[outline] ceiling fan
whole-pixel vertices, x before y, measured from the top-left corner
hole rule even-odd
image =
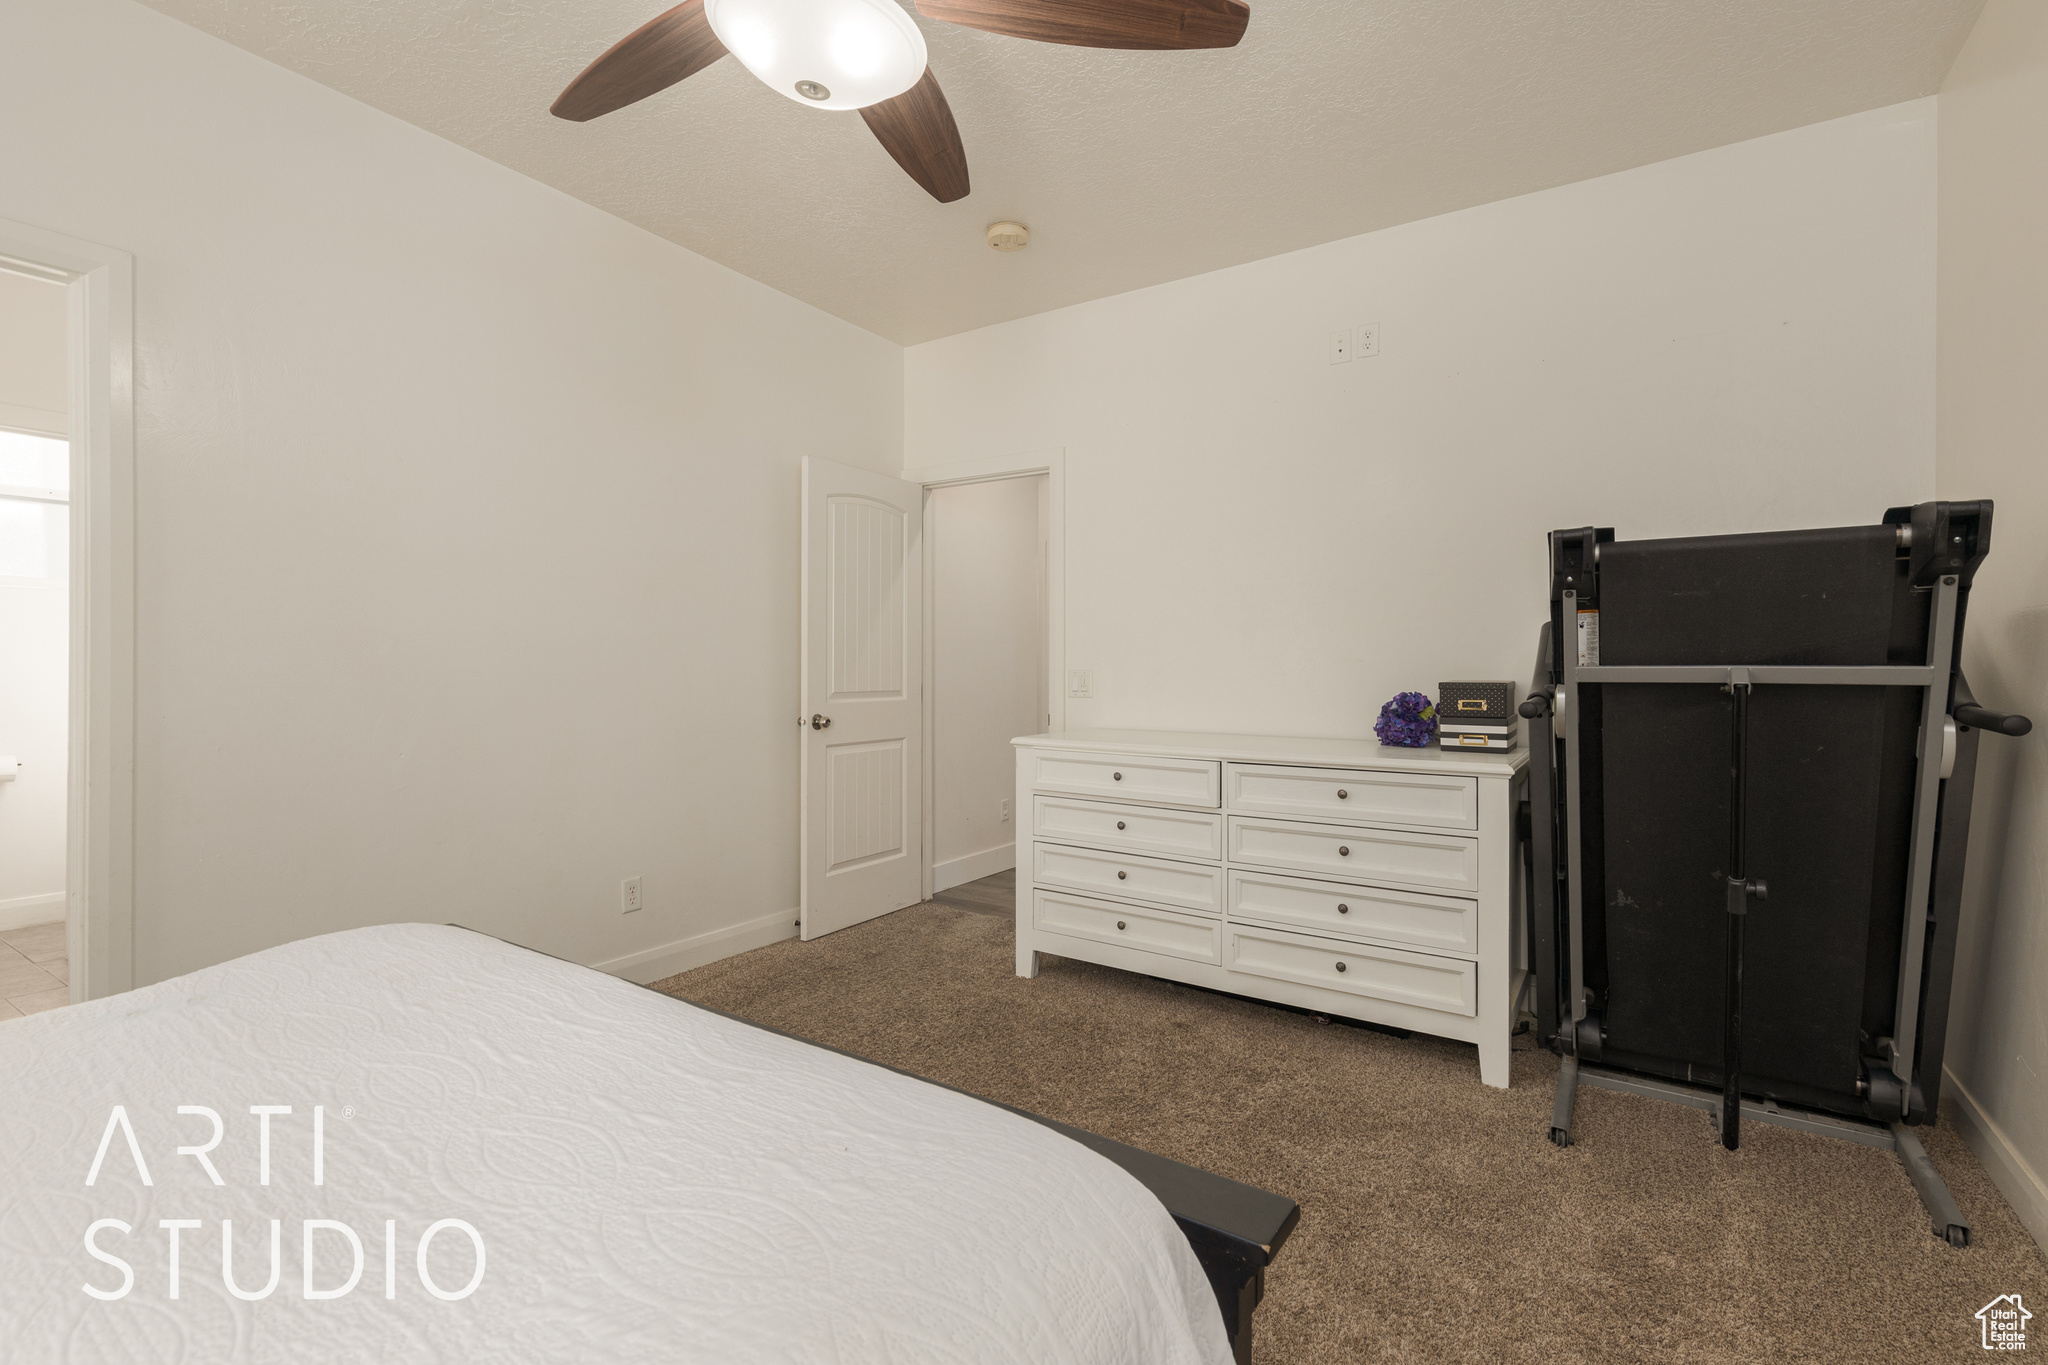
[[[965,152],[946,98],[928,66],[925,38],[897,0],[685,0],[616,43],[568,85],[550,108],[555,116],[585,122],[664,90],[731,53],[762,82],[799,103],[830,110],[858,110],[875,136],[906,173],[941,203],[954,202],[970,192]],[[1079,47],[1137,50],[1183,50],[1234,47],[1244,34],[1250,13],[1246,0],[914,0],[919,15],[999,34]]]

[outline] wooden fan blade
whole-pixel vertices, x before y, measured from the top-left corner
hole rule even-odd
[[[572,121],[588,121],[663,90],[726,56],[726,51],[711,28],[700,0],[687,0],[645,24],[604,53],[564,89],[550,109],[555,116]]]
[[[1235,47],[1249,24],[1249,6],[1242,0],[917,0],[916,9],[924,16],[998,34],[1080,47],[1138,50],[1178,50]]]
[[[905,172],[941,203],[951,203],[970,193],[968,169],[963,145],[948,103],[929,66],[917,84],[902,94],[859,111],[878,140]]]

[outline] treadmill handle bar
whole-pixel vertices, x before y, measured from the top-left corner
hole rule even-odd
[[[1903,1096],[1910,1097],[1918,1038],[1920,991],[1924,958],[1937,814],[1942,777],[1939,744],[1948,704],[1959,582],[1955,573],[1941,576],[1930,607],[1927,666],[1932,676],[1923,693],[1920,730],[1922,750],[1915,774],[1912,822],[1909,837],[1906,899],[1902,920],[1899,970],[1896,984],[1894,1026],[1889,1061]]]
[[[1953,718],[1958,724],[2014,737],[2026,736],[2033,727],[2030,719],[2022,715],[1998,712],[1973,704],[1961,704],[1954,709]]]

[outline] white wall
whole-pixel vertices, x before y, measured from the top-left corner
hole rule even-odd
[[[0,577],[0,752],[23,764],[15,780],[0,784],[0,930],[63,919],[66,878],[68,650],[68,585],[64,578]],[[66,292],[62,286],[0,270],[0,427],[62,437],[67,419]],[[45,519],[57,514],[52,505],[9,501],[13,510],[32,511]],[[14,470],[0,469],[0,483],[15,482]]]
[[[65,916],[68,662],[68,594],[64,580],[33,581],[0,577],[0,753],[18,759],[22,766],[15,780],[0,783],[0,930],[62,920]]]
[[[1991,553],[1972,590],[1963,664],[1982,703],[2031,715],[2039,729],[2026,739],[1983,739],[1950,1034],[1948,1091],[1984,1164],[2040,1242],[2048,1246],[2048,901],[2048,495],[2048,263],[2041,230],[2048,211],[2048,10],[2034,0],[1990,0],[1941,93],[1940,312],[1938,487],[1943,498],[1995,500]]]
[[[1094,670],[1094,700],[1070,700],[1069,723],[1362,736],[1387,696],[1450,678],[1530,676],[1535,631],[1546,610],[1545,532],[1597,522],[1628,538],[1875,522],[1886,508],[1933,494],[1934,101],[1925,99],[920,345],[906,353],[906,465],[1059,446],[1067,449],[1067,668]],[[1383,329],[1379,358],[1328,364],[1327,333],[1368,322]]]
[[[312,933],[387,920],[458,921],[586,963],[613,961],[740,925],[778,934],[795,902],[798,459],[806,451],[888,472],[900,465],[900,349],[565,196],[126,0],[26,0],[0,12],[0,215],[136,253],[138,533],[137,965],[143,982]],[[619,914],[619,879],[644,875],[647,909]],[[640,963],[640,975],[680,965],[675,954]]]
[[[0,270],[0,427],[56,436],[66,435],[67,414],[66,292],[61,285]]]
[[[1015,795],[1013,737],[1043,731],[1044,627],[1041,505],[1047,481],[1041,476],[936,488],[930,496],[933,681],[934,884],[937,891],[1014,866],[1015,817],[1005,822],[1000,811]]]

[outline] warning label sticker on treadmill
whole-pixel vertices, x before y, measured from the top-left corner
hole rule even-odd
[[[1577,662],[1579,667],[1598,666],[1600,661],[1599,634],[1599,611],[1595,609],[1580,609],[1577,613],[1577,629],[1578,647]]]
[[[1974,1315],[1981,1324],[1981,1342],[1983,1349],[2001,1351],[2026,1351],[2026,1325],[2033,1315],[2023,1304],[2018,1294],[2007,1294],[1993,1300]]]

